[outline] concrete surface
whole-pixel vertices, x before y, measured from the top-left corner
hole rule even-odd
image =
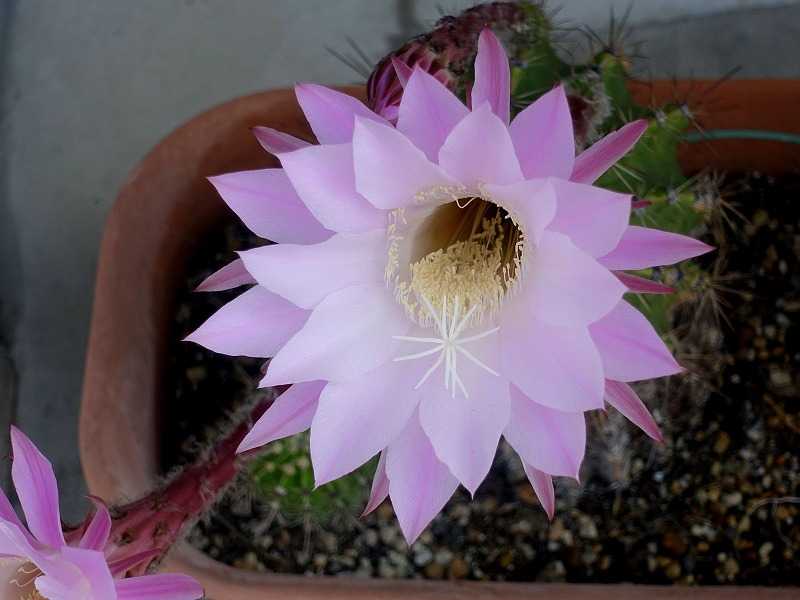
[[[0,452],[4,452],[8,419],[14,418],[53,460],[61,483],[66,518],[77,518],[83,509],[83,487],[77,453],[77,413],[97,251],[103,220],[125,175],[162,136],[199,111],[235,96],[265,88],[289,85],[297,80],[337,83],[356,81],[359,77],[326,50],[326,46],[349,53],[346,38],[353,38],[370,58],[376,59],[403,40],[431,25],[439,15],[436,2],[405,0],[234,0],[137,0],[83,0],[74,3],[51,0],[0,0],[0,369]],[[641,50],[651,58],[649,72],[656,76],[718,76],[741,64],[740,76],[800,76],[800,5],[796,2],[725,0],[565,0],[558,19],[567,26],[588,25],[602,32],[612,7],[619,16],[630,6],[635,38],[648,41]],[[441,4],[451,13],[472,3],[463,0],[444,0]]]

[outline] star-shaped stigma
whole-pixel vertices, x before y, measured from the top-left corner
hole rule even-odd
[[[444,363],[444,386],[455,397],[457,385],[465,397],[470,397],[458,373],[458,358],[460,354],[495,377],[500,375],[472,354],[463,345],[478,340],[497,332],[499,327],[494,328],[466,338],[459,337],[479,305],[474,305],[464,316],[460,316],[460,303],[457,295],[451,321],[448,327],[447,297],[443,297],[441,315],[437,314],[436,310],[426,296],[420,295],[421,299],[429,312],[440,337],[393,336],[394,339],[427,344],[434,344],[433,348],[420,352],[395,358],[394,362],[418,359],[439,353],[438,358],[413,389],[419,389],[436,370]]]

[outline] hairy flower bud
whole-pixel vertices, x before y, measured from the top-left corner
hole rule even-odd
[[[489,27],[501,34],[523,25],[527,15],[524,5],[529,3],[507,2],[493,2],[472,7],[456,17],[448,16],[441,18],[434,29],[413,39],[381,60],[374,69],[367,83],[367,105],[377,113],[390,120],[396,119],[404,84],[400,70],[411,72],[415,68],[420,68],[433,76],[453,91],[466,89],[465,76],[470,74],[477,50],[478,38],[482,30]]]

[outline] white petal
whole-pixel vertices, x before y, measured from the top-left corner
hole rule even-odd
[[[386,222],[385,212],[376,208],[356,191],[352,147],[351,143],[334,145],[312,146],[281,155],[285,172],[303,203],[319,222],[332,231],[355,233],[376,229],[385,226]]]
[[[509,414],[509,385],[506,379],[490,373],[462,355],[456,357],[457,373],[468,393],[466,398],[458,388],[455,393],[445,388],[442,376],[432,376],[421,389],[423,397],[420,407],[420,421],[439,458],[473,495],[486,476],[494,459],[500,437],[508,422]],[[464,344],[464,348],[489,367],[497,371],[499,341],[497,334],[493,335],[475,342]],[[464,337],[472,334],[466,331]]]
[[[458,481],[437,457],[415,414],[408,422],[400,437],[387,450],[386,467],[392,504],[407,542],[412,544],[435,516],[439,513],[458,486]]]
[[[377,369],[349,382],[329,383],[321,395],[318,408],[311,426],[311,452],[316,484],[321,485],[349,473],[363,464],[395,440],[416,408],[420,395],[419,391],[413,389],[419,375],[420,365],[409,362],[389,362]]]
[[[410,324],[404,312],[384,285],[357,285],[331,293],[315,308],[304,327],[283,347],[270,363],[266,377],[261,382],[262,387],[315,380],[346,381],[370,371],[385,363],[396,355],[397,343],[392,336],[405,334]]]
[[[355,284],[380,283],[384,280],[384,271],[386,260],[386,235],[382,229],[360,234],[338,234],[319,244],[307,245],[280,244],[261,247],[239,253],[248,271],[260,285],[276,293],[302,308],[311,309],[332,292]]]
[[[439,164],[448,174],[467,187],[477,189],[478,184],[508,184],[521,181],[523,177],[507,127],[491,110],[487,103],[476,109],[458,123],[446,140],[439,152]]]
[[[362,119],[357,119],[353,140],[353,156],[356,190],[378,209],[393,209],[407,206],[415,202],[417,193],[434,188],[451,185],[454,183],[438,166],[430,161],[421,150],[395,128]]]
[[[568,327],[585,326],[600,319],[614,308],[625,293],[626,287],[607,269],[590,256],[575,246],[565,235],[548,230],[544,232],[537,247],[526,254],[521,290],[528,298],[530,315],[555,326]]]

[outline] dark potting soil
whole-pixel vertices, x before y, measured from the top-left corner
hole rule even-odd
[[[461,489],[412,547],[405,545],[389,502],[365,519],[349,513],[322,520],[310,515],[285,515],[272,503],[251,494],[245,482],[230,491],[215,511],[191,531],[190,542],[213,557],[241,568],[289,573],[342,574],[390,578],[471,579],[539,581],[794,585],[800,581],[800,459],[796,450],[800,441],[800,178],[776,180],[755,175],[723,184],[729,209],[708,238],[719,250],[705,264],[716,264],[713,294],[707,294],[676,311],[675,326],[682,330],[676,352],[689,373],[636,387],[664,431],[665,443],[658,446],[613,410],[590,417],[590,437],[581,483],[557,480],[557,512],[549,524],[512,453],[502,446],[492,470],[473,501]],[[216,432],[219,418],[251,398],[262,361],[214,355],[194,345],[175,342],[170,382],[173,398],[166,415],[165,468],[191,459]],[[232,250],[259,244],[238,225],[229,225],[205,246],[214,249],[192,261],[176,315],[175,340],[179,340],[236,293],[190,293],[203,277],[232,258]]]
[[[172,402],[165,403],[162,423],[164,428],[161,448],[162,468],[166,473],[173,468],[191,462],[218,437],[230,413],[244,403],[252,400],[264,360],[245,357],[231,357],[215,353],[193,343],[181,341],[220,308],[240,294],[244,288],[221,292],[194,292],[198,285],[210,274],[237,257],[234,252],[264,244],[263,240],[255,236],[231,216],[229,220],[221,223],[218,229],[209,233],[205,242],[197,245],[197,251],[189,260],[186,267],[187,277],[176,293],[176,308],[166,383]]]

